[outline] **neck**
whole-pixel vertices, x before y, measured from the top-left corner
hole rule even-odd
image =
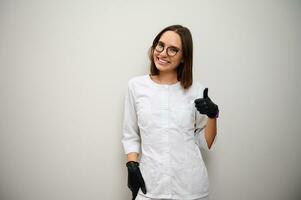
[[[176,72],[174,73],[175,72],[170,73],[170,72],[168,73],[160,72],[158,76],[158,81],[159,79],[160,83],[167,84],[172,84],[178,82],[177,78],[177,74]]]

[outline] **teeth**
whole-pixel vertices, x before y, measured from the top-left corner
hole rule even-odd
[[[159,58],[158,60],[161,62],[166,63],[168,63],[168,61],[163,60]]]

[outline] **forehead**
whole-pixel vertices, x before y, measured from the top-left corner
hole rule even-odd
[[[160,40],[161,41],[165,43],[165,45],[169,46],[173,46],[181,48],[182,47],[181,42],[181,38],[176,32],[172,31],[167,31],[165,32],[161,35]]]

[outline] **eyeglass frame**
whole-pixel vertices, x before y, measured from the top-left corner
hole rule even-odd
[[[169,57],[173,57],[177,55],[178,51],[179,52],[183,50],[179,48],[174,46],[169,46],[167,47],[166,48],[166,53]],[[154,47],[154,50],[158,52],[158,53],[162,53],[165,49],[165,45],[162,41],[158,41]],[[177,50],[175,54],[173,55],[169,55],[168,50],[171,48],[175,48]],[[162,51],[158,51],[156,48],[159,44],[159,43],[163,44],[163,48]]]

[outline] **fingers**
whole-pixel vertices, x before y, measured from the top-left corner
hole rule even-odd
[[[138,192],[139,191],[135,192],[132,192],[132,200],[135,200],[137,196]]]
[[[139,188],[139,184],[138,183],[134,185],[136,186],[133,187],[132,194],[133,200],[136,199],[137,193],[138,195]]]

